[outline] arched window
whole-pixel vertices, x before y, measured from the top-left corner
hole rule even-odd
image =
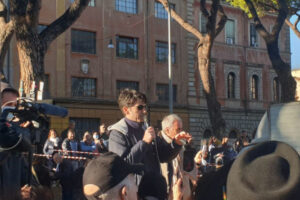
[[[206,138],[210,138],[212,135],[211,130],[207,129],[204,131],[204,133],[203,137]]]
[[[279,102],[280,98],[279,82],[279,81],[278,77],[275,77],[273,80],[273,99],[275,102]]]
[[[229,138],[237,138],[237,132],[235,130],[231,130],[233,131],[230,131],[229,136]]]
[[[251,98],[254,100],[258,100],[258,83],[259,79],[257,75],[253,75],[251,81]]]
[[[235,98],[235,74],[232,72],[231,71],[228,75],[227,83],[227,87],[228,91],[227,90],[228,96],[228,98]]]

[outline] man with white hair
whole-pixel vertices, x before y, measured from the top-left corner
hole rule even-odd
[[[183,190],[182,188],[183,194],[183,199],[190,199],[192,195],[192,192],[190,186],[189,180],[193,181],[192,182],[196,180],[196,170],[195,165],[191,172],[188,172],[183,169],[183,158],[184,152],[183,147],[182,149],[177,157],[171,161],[167,163],[161,163],[162,173],[166,179],[168,186],[169,199],[172,199],[174,195],[173,194],[172,188],[174,184],[175,183],[176,183],[178,178],[182,178]],[[183,129],[182,120],[178,115],[174,114],[171,114],[167,116],[162,120],[162,130],[160,134],[160,138],[161,136],[167,143],[171,143],[177,134],[184,132]],[[190,142],[191,138],[187,141],[188,142]],[[185,143],[186,143],[186,141],[181,141]]]

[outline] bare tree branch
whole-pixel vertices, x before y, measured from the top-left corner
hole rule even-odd
[[[211,11],[210,9],[211,14],[209,18],[210,21],[209,26],[210,26],[208,30],[208,33],[213,37],[215,37],[215,33],[216,21],[218,10],[219,5],[220,1],[219,3],[220,0],[216,0],[212,1]]]
[[[298,24],[300,20],[300,16],[298,16],[298,17],[294,24],[293,24],[287,19],[286,18],[285,22],[293,31],[300,40],[300,32],[298,28],[297,27]]]
[[[215,36],[216,38],[217,36],[223,29],[226,23],[227,19],[227,17],[224,11],[222,6],[219,5],[219,9],[218,10],[220,14],[221,18],[218,23],[216,27],[216,31]]]
[[[209,13],[206,8],[206,0],[201,0],[200,3],[200,7],[201,11],[205,18],[208,18],[209,17]]]
[[[255,26],[256,29],[265,40],[267,40],[270,34],[269,33],[265,28],[262,23],[259,17],[258,16],[257,12],[252,1],[250,0],[245,0],[246,3],[249,9],[249,10],[253,17],[254,18]]]
[[[288,15],[288,8],[286,0],[278,0],[279,8],[277,17],[275,21],[275,24],[271,33],[272,36],[278,38],[280,31],[284,22]]]
[[[198,30],[188,23],[183,20],[173,9],[171,12],[171,14],[172,18],[176,21],[187,31],[191,33],[200,40],[204,39],[203,38],[203,37],[199,30]],[[167,11],[168,12],[169,12],[169,8],[168,1],[166,0],[158,0],[164,7]]]
[[[26,12],[26,20],[29,26],[37,26],[38,24],[39,16],[39,12],[41,8],[41,0],[28,0],[28,2]]]
[[[79,17],[82,12],[87,6],[90,0],[75,0],[65,12],[62,16],[57,19],[52,23],[43,31],[40,33],[39,37],[42,42],[44,42],[44,45],[47,49],[51,42],[55,39],[62,33],[68,29]]]

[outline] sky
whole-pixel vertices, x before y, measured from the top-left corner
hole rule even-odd
[[[300,69],[300,38],[297,37],[291,29],[290,31],[291,47],[291,53],[292,53],[291,57],[292,69]],[[295,21],[295,17],[294,16],[291,20],[291,22],[293,22]],[[300,25],[298,24],[299,29],[300,29]]]

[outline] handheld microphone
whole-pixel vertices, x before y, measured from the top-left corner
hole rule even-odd
[[[144,117],[144,124],[145,130],[150,126],[148,122],[148,119],[146,115]],[[151,143],[153,143],[151,144],[155,146],[156,144],[155,138],[154,138]]]

